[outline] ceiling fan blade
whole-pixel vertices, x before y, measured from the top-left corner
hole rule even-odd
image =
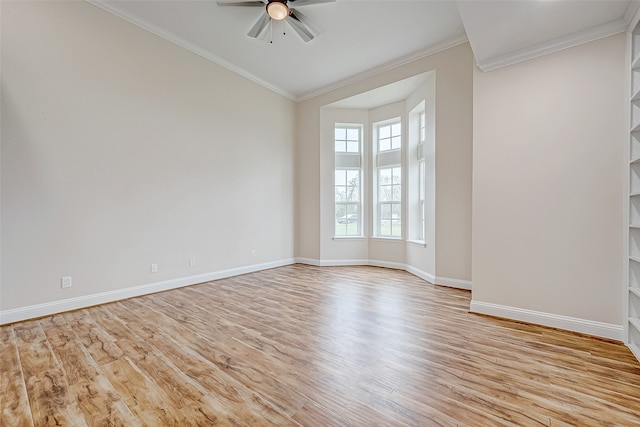
[[[261,16],[247,34],[249,37],[256,38],[262,33],[269,23],[271,18],[265,13],[261,15]]]
[[[222,1],[217,2],[218,6],[235,6],[256,7],[265,7],[265,3],[262,1],[256,0],[254,1],[240,1],[220,2]]]
[[[315,37],[310,27],[303,22],[304,18],[305,19],[301,13],[290,9],[290,13],[287,21],[299,36],[306,42],[312,41]]]
[[[337,0],[289,0],[288,3],[293,7],[305,6],[310,5],[324,3],[334,2]]]

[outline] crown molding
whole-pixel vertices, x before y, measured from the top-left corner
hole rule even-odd
[[[620,33],[625,32],[629,24],[630,19],[625,13],[625,17],[621,19],[562,37],[546,42],[538,44],[503,55],[478,61],[477,64],[480,69],[485,72],[494,70],[548,54],[553,53]]]
[[[296,98],[296,101],[302,102],[355,83],[380,74],[393,69],[438,53],[462,44],[468,42],[467,34],[464,34],[453,38],[414,53],[386,63],[378,67],[373,68],[317,90],[304,94]]]
[[[287,98],[291,100],[296,101],[295,95],[260,78],[233,64],[180,36],[136,15],[122,9],[112,2],[100,0],[84,0],[89,3],[104,10],[129,22],[158,36],[194,53],[223,67],[263,87]]]
[[[638,0],[631,1],[623,18],[622,18],[627,24],[627,31],[632,31],[640,19],[640,1]]]

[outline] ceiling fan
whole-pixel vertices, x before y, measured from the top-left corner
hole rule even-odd
[[[305,17],[299,12],[293,9],[293,6],[303,6],[323,3],[334,2],[334,0],[248,0],[246,1],[220,1],[216,4],[223,6],[265,7],[265,13],[260,17],[249,31],[247,35],[253,38],[258,38],[272,20],[279,21],[286,21],[305,42],[309,42],[315,37]]]

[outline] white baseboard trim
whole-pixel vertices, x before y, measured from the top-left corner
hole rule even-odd
[[[317,266],[354,266],[358,265],[369,266],[373,266],[396,269],[404,270],[432,284],[467,290],[472,290],[472,282],[467,280],[456,279],[444,277],[439,277],[427,272],[421,270],[410,265],[400,263],[366,259],[329,260],[321,260],[306,258],[296,258],[296,262],[299,263]]]
[[[300,257],[298,257],[294,259],[296,263],[309,265],[316,266],[321,266],[320,261],[320,260],[308,258]]]
[[[620,341],[624,341],[624,326],[599,322],[559,315],[519,308],[472,300],[470,306],[470,312],[526,322],[561,329],[612,339]]]
[[[468,290],[472,290],[472,282],[468,280],[455,279],[443,277],[438,277],[438,275],[435,279],[435,284],[449,287]]]
[[[230,277],[288,265],[295,263],[295,259],[286,259],[277,261],[246,266],[163,281],[94,294],[13,309],[0,311],[0,325],[51,315],[67,311],[74,310],[148,294]]]
[[[436,277],[432,274],[428,273],[409,265],[406,265],[405,268],[406,271],[432,284],[436,284]]]
[[[406,265],[401,263],[383,261],[381,260],[368,260],[368,264],[364,264],[366,265],[378,267],[388,268],[393,269],[405,270],[406,272]]]
[[[367,265],[367,260],[322,260],[320,261],[319,262],[319,266],[350,266],[363,265]]]

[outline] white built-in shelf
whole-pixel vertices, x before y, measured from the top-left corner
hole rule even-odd
[[[636,358],[640,361],[640,316],[636,315],[640,312],[640,278],[638,274],[640,264],[639,245],[640,218],[637,218],[640,198],[640,191],[637,191],[640,175],[640,151],[638,151],[640,138],[640,25],[636,21],[635,27],[630,35],[630,48],[627,52],[631,60],[631,67],[629,76],[632,92],[629,104],[631,115],[629,142],[629,152],[631,156],[626,173],[630,180],[629,203],[631,210],[629,222],[628,235],[630,245],[627,254],[629,255],[628,268],[631,273],[628,277],[628,285],[625,299],[628,305],[628,326],[625,341]]]

